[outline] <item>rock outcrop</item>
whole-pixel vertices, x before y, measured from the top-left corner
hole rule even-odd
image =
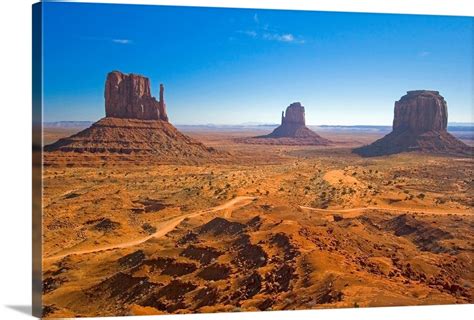
[[[308,128],[305,123],[305,109],[300,102],[296,102],[288,106],[285,112],[282,112],[281,125],[273,130],[273,132],[267,135],[249,138],[239,139],[239,142],[254,144],[267,144],[290,145],[328,145],[332,143],[330,141],[320,136]]]
[[[160,83],[160,99],[158,102],[151,94],[149,78],[134,74],[125,74],[118,71],[108,73],[105,85],[105,105],[106,117],[149,120],[157,120],[168,121],[168,117],[166,113],[166,106],[164,100],[164,86]]]
[[[430,131],[446,131],[447,127],[447,119],[448,115],[447,110],[447,104],[444,98],[436,91],[416,90],[418,91],[408,91],[406,95],[402,97],[399,101],[395,102],[393,126],[393,131],[402,131],[409,130],[415,133],[420,133]]]
[[[150,91],[150,82],[148,78],[132,74],[128,75],[115,71],[108,74],[105,86],[105,101],[106,117],[98,121],[85,130],[44,147],[46,165],[53,164],[66,158],[68,162],[79,162],[83,160],[76,154],[82,154],[84,159],[94,159],[94,154],[100,159],[119,159],[130,160],[130,156],[138,156],[134,159],[145,159],[150,162],[195,162],[213,159],[217,157],[225,157],[226,153],[215,150],[183,134],[168,122],[164,100],[164,87],[160,84],[160,92],[159,101],[152,97]],[[69,155],[75,153],[74,158]]]
[[[267,135],[267,137],[272,138],[291,137],[289,138],[305,137],[314,135],[314,133],[306,127],[305,122],[305,110],[303,106],[299,102],[295,102],[288,106],[285,113],[282,111],[281,125],[274,130],[271,134]]]
[[[417,151],[431,153],[460,155],[467,154],[472,154],[472,148],[468,146],[447,132],[447,121],[448,117],[447,104],[444,98],[440,95],[438,91],[420,90],[410,91],[398,101],[395,102],[393,128],[391,133],[369,145],[352,150],[357,154],[368,157],[386,155],[412,151]]]
[[[106,117],[93,124],[92,126],[70,137],[58,140],[56,143],[46,146],[44,151],[57,151],[83,153],[106,154],[110,153],[121,154],[150,154],[165,157],[169,156],[174,157],[201,157],[217,151],[212,148],[207,147],[201,143],[183,134],[167,121],[147,121],[136,119],[126,119]]]
[[[301,104],[300,102],[296,102],[291,104],[287,108],[285,114],[282,110],[282,116],[281,125],[292,125],[290,124],[301,126],[305,126],[305,109]]]

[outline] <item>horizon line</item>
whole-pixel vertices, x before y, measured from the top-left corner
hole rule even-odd
[[[279,126],[281,123],[258,123],[246,122],[231,124],[233,123],[200,123],[196,124],[188,123],[174,123],[169,121],[172,125],[177,126]],[[339,126],[343,127],[360,126],[374,126],[372,127],[381,126],[392,126],[392,123],[388,124],[365,124],[361,123],[357,124],[336,124],[325,123],[321,124],[306,124],[306,126]],[[86,122],[91,122],[93,123],[99,121],[100,120],[68,120],[46,121],[42,121],[43,124],[63,123]],[[463,122],[455,121],[453,122],[448,122],[448,126],[453,124],[474,126],[474,122]]]

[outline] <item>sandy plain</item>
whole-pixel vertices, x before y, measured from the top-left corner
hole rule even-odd
[[[44,168],[43,233],[43,286],[44,314],[49,317],[128,315],[171,313],[276,310],[320,308],[473,303],[474,270],[473,159],[411,153],[375,158],[362,158],[350,152],[352,147],[372,142],[384,134],[369,132],[319,132],[338,144],[330,147],[250,145],[236,143],[234,139],[256,135],[258,131],[202,130],[185,133],[202,142],[230,154],[226,161],[185,164],[166,164],[143,160],[135,162],[110,161],[99,155],[93,158],[68,156],[66,160],[48,162]],[[45,144],[70,135],[75,129],[45,129]]]

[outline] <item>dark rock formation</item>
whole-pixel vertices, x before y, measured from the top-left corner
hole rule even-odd
[[[305,110],[303,106],[302,106],[300,102],[295,102],[288,106],[285,115],[282,110],[282,118],[281,125],[288,125],[292,124],[297,125],[305,125]]]
[[[272,133],[265,137],[271,138],[275,138],[288,137],[293,138],[314,136],[315,133],[308,129],[305,124],[305,110],[303,106],[299,102],[295,102],[288,106],[285,113],[282,113],[281,125],[275,129]]]
[[[146,161],[166,162],[211,160],[220,155],[225,157],[227,153],[217,151],[183,134],[168,122],[164,100],[164,87],[160,84],[160,102],[150,95],[150,82],[148,78],[132,74],[126,75],[117,71],[108,74],[105,86],[105,101],[106,117],[98,121],[85,130],[44,147],[46,154],[44,164],[49,165],[63,160],[81,162],[79,156],[72,157],[62,154],[71,152],[84,154],[84,161],[94,161],[91,155],[96,154],[99,159],[122,159],[117,155],[133,155],[137,159],[141,159],[148,154],[154,157]],[[114,153],[116,157],[105,157]]]
[[[305,108],[298,102],[296,102],[287,107],[286,112],[282,112],[281,125],[278,127],[271,133],[267,135],[250,138],[239,139],[239,142],[254,144],[269,144],[292,145],[328,145],[332,142],[324,138],[323,138],[305,126]]]
[[[430,131],[442,131],[447,129],[447,104],[443,97],[436,91],[416,90],[418,91],[408,91],[406,95],[402,97],[399,101],[395,102],[393,129],[395,131],[402,131],[409,130],[415,133],[420,133]]]
[[[468,146],[447,132],[447,104],[444,98],[440,95],[438,91],[418,90],[414,91],[410,91],[398,101],[395,102],[393,129],[391,133],[369,145],[352,150],[356,153],[363,156],[379,156],[411,151],[417,151],[431,153],[465,155],[472,154],[472,149]]]
[[[160,101],[151,96],[150,85],[150,80],[143,76],[132,74],[127,75],[117,71],[113,71],[108,74],[105,86],[105,105],[106,117],[151,120],[159,120],[168,121],[168,117],[166,113],[166,106],[164,100],[164,88],[162,84],[160,86]]]

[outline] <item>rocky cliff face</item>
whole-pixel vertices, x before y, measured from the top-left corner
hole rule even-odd
[[[253,144],[267,144],[290,145],[328,145],[332,142],[324,138],[323,138],[305,126],[305,109],[300,102],[294,102],[287,107],[286,111],[282,113],[281,125],[268,135],[249,138],[238,139],[238,142]]]
[[[282,118],[281,125],[275,129],[272,133],[264,137],[271,138],[322,138],[318,135],[306,127],[305,122],[305,109],[300,102],[294,102],[287,107],[285,113],[282,113]],[[319,141],[323,143],[323,140]]]
[[[164,87],[160,84],[160,100],[158,101],[151,95],[150,86],[150,81],[148,78],[134,74],[125,74],[118,71],[108,73],[105,85],[105,105],[106,117],[133,119],[150,120],[157,120],[168,121],[168,117],[166,113],[166,106],[164,100]]]
[[[300,125],[304,126],[305,124],[305,109],[301,104],[300,102],[295,102],[288,106],[284,115],[282,111],[282,120],[281,125],[287,124]]]
[[[399,101],[395,102],[393,129],[394,131],[407,130],[418,133],[430,131],[441,131],[447,129],[447,104],[444,98],[436,91],[419,90],[417,91],[408,91],[406,95],[402,97]]]
[[[428,153],[460,155],[472,155],[473,149],[468,146],[447,132],[447,104],[444,98],[437,91],[419,90],[414,91],[410,91],[398,101],[395,102],[393,128],[391,133],[369,145],[354,149],[353,152],[365,157],[387,155],[405,152],[416,151]]]
[[[172,163],[210,161],[226,157],[227,153],[218,151],[203,144],[183,134],[168,121],[164,99],[164,87],[160,84],[159,102],[151,95],[149,78],[133,74],[127,75],[117,71],[108,74],[105,86],[105,101],[106,117],[96,122],[86,129],[69,137],[61,139],[43,148],[46,153],[44,163],[48,165],[63,163],[70,165],[95,163],[93,161],[104,161],[108,163],[112,161],[142,161],[158,163]],[[69,156],[72,152],[75,156]]]

